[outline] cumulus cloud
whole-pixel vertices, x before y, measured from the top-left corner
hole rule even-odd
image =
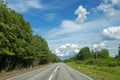
[[[4,1],[8,2],[8,6],[14,10],[15,10],[19,12],[25,12],[32,8],[41,9],[45,7],[40,3],[40,0],[6,0]]]
[[[112,26],[114,27],[109,27],[103,30],[103,35],[108,38],[116,39],[120,39],[120,26],[115,26],[117,27]]]
[[[77,10],[76,9],[75,14],[79,15],[78,16],[76,19],[76,22],[81,23],[82,23],[86,20],[86,16],[88,13],[86,9],[84,8],[82,7],[84,6],[79,6]]]
[[[86,19],[86,17],[88,13],[86,9],[82,6],[80,6],[76,9],[75,14],[79,15],[78,16],[75,20],[64,20],[62,21],[60,26],[58,27],[60,28],[54,29],[49,33],[54,33],[55,35],[59,35],[64,34],[71,33],[79,31],[82,27],[82,23],[81,25],[82,22],[83,24]]]
[[[58,29],[56,33],[57,35],[62,34],[63,34],[75,32],[79,30],[80,26],[80,25],[75,23],[74,21],[68,20],[63,20],[60,26],[59,32]]]
[[[114,17],[118,15],[120,15],[120,9],[119,11],[120,7],[120,0],[104,0],[104,2],[100,4],[97,8],[99,10],[103,11],[106,15],[110,17]]]
[[[76,44],[72,44],[69,43],[62,45],[56,49],[55,48],[54,53],[58,56],[62,57],[71,55],[72,54],[77,54],[79,51],[79,46]]]
[[[93,49],[100,49],[108,47],[107,46],[107,45],[105,41],[101,42],[97,44],[94,44],[93,47]]]

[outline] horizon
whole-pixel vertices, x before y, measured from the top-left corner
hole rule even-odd
[[[61,55],[63,56],[67,55],[66,54],[70,55],[71,52],[78,52],[77,50],[83,47],[87,46],[91,49],[97,48],[98,50],[104,48],[108,49],[110,53],[110,56],[116,56],[118,53],[118,49],[120,41],[120,0],[98,0],[96,3],[95,0],[86,1],[84,0],[67,0],[63,1],[59,0],[54,1],[54,0],[49,1],[49,0],[43,1],[45,0],[29,0],[25,1],[21,0],[13,1],[15,0],[4,0],[8,3],[7,6],[23,15],[24,19],[29,22],[30,22],[31,26],[34,31],[34,34],[37,34],[42,36],[48,43],[50,50],[54,51],[56,54],[60,55],[62,53]],[[66,47],[69,46],[68,48]]]

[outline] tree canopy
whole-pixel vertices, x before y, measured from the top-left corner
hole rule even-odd
[[[89,47],[83,47],[85,48],[81,48],[79,52],[75,57],[74,59],[77,60],[86,60],[92,58],[97,58],[95,59],[100,58],[108,58],[109,56],[109,51],[106,49],[101,49],[101,51],[92,51],[94,50],[90,51]]]
[[[79,52],[76,56],[76,59],[79,60],[85,60],[91,58],[91,53],[89,47],[83,47],[85,48],[81,48]]]
[[[41,64],[43,64],[51,62],[59,61],[59,58],[50,51],[47,43],[45,39],[38,35],[33,35],[33,31],[29,22],[25,21],[22,15],[7,7],[7,5],[1,0],[0,1],[0,70],[7,70],[5,71],[11,70],[17,68],[30,67],[31,65],[33,66]]]

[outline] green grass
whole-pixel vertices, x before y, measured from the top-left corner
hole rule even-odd
[[[120,66],[113,67],[103,66],[92,65],[78,64],[75,62],[68,62],[67,64],[81,72],[84,72],[82,73],[86,74],[92,78],[96,80],[120,80]]]

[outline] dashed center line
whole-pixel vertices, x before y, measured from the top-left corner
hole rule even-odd
[[[49,79],[50,80],[53,78],[53,74],[52,74]]]
[[[49,78],[49,80],[52,80],[54,74],[57,70],[59,67],[60,66],[57,66]]]
[[[53,72],[55,73],[59,67],[58,65]]]

